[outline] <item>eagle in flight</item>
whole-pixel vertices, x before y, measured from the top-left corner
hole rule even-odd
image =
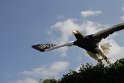
[[[32,49],[33,48],[41,52],[44,52],[56,49],[62,47],[69,46],[73,46],[71,45],[77,46],[86,50],[89,55],[90,56],[96,60],[101,64],[102,64],[102,60],[104,60],[108,63],[106,64],[110,64],[109,58],[106,56],[106,52],[109,48],[110,46],[111,45],[107,43],[103,44],[100,44],[101,40],[106,38],[107,37],[111,34],[112,34],[117,31],[124,29],[124,23],[120,23],[118,24],[117,24],[111,27],[100,31],[94,34],[89,35],[85,36],[81,34],[78,30],[74,30],[71,32],[75,35],[76,39],[77,40],[73,41],[60,45],[50,44],[40,44],[32,45]]]

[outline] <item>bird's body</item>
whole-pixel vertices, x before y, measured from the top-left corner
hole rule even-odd
[[[90,36],[89,38],[86,38],[82,40],[78,40],[74,41],[74,45],[75,45],[88,51],[90,51],[94,53],[98,53],[96,49],[94,48],[97,48],[98,44],[91,40]]]
[[[76,39],[75,41],[60,45],[48,44],[39,44],[31,46],[33,47],[33,48],[42,52],[48,51],[62,47],[66,46],[70,46],[75,45],[86,50],[89,55],[100,63],[102,63],[102,60],[105,60],[109,65],[110,63],[110,62],[106,55],[106,51],[110,50],[109,49],[109,45],[108,43],[104,44],[102,44],[100,45],[101,40],[106,38],[107,37],[111,34],[117,31],[124,29],[124,23],[119,23],[121,24],[118,24],[107,29],[103,30],[101,30],[101,31],[94,34],[89,35],[85,36],[83,36],[80,32],[76,30],[75,30],[71,32],[75,35]]]

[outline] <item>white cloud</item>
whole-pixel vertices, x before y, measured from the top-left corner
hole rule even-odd
[[[73,29],[76,29],[81,31],[81,33],[87,35],[95,33],[99,31],[108,27],[109,27],[108,25],[104,25],[97,22],[89,21],[90,20],[80,22],[76,21],[76,22],[72,19],[68,19],[62,22],[58,22],[54,25],[53,25],[52,29],[56,29],[54,30],[61,32],[61,36],[60,37],[56,36],[60,41],[60,42],[64,43],[70,40],[68,39],[72,36],[73,36],[71,32]],[[119,46],[119,44],[117,44],[117,43],[113,38],[114,34],[113,33],[111,37],[110,35],[108,39],[107,37],[104,41],[105,43],[107,42],[111,42],[111,44],[112,46],[110,51],[108,55],[107,56],[113,59],[110,60],[113,62],[114,62],[118,59],[122,57],[120,54],[121,53],[122,53],[124,49],[123,50],[123,46]],[[68,49],[59,50],[61,51],[61,52],[66,54],[67,50]],[[66,37],[66,39],[63,38]],[[57,41],[59,44],[58,40]],[[111,56],[108,56],[109,55]]]
[[[102,13],[102,11],[97,10],[95,11],[91,10],[87,10],[85,11],[81,11],[81,15],[84,17],[94,16],[98,15]]]
[[[24,77],[25,77],[25,79],[17,80],[10,83],[40,83],[38,82],[40,79],[55,78],[57,79],[61,77],[59,77],[60,75],[60,73],[64,72],[67,68],[69,65],[70,64],[66,61],[57,61],[59,62],[55,62],[49,66],[44,66],[35,68],[31,70],[26,70],[18,74],[20,75]]]
[[[59,32],[60,35],[61,33],[61,36],[55,36],[57,37],[56,40],[52,41],[58,44],[63,44],[69,41],[69,39],[72,35],[72,30],[79,29],[77,30],[81,29],[79,27],[75,22],[77,20],[71,19],[66,19],[68,20],[56,22],[51,28],[53,30],[55,30]],[[66,55],[66,51],[69,49],[65,47],[62,48],[58,49],[59,53],[63,56],[64,55],[65,56]],[[53,35],[55,35],[54,33]],[[52,33],[52,32],[51,31],[51,33]]]
[[[82,28],[82,32],[86,35],[94,34],[95,33],[100,30],[102,29],[99,27],[103,27],[101,24],[93,22],[94,21],[90,21],[86,20],[88,21],[83,21],[81,25],[80,23],[80,27]]]
[[[59,39],[63,42],[62,43],[66,41],[68,41],[68,36],[69,38],[72,34],[72,30],[79,29],[78,25],[76,24],[74,19],[68,19],[64,21],[60,21],[54,24],[51,28],[54,29],[58,30],[61,34],[61,38]],[[65,39],[65,37],[66,37],[66,38]],[[63,39],[64,39],[64,40],[63,41]]]
[[[68,66],[69,65],[68,62],[62,61],[54,63],[53,63],[50,68],[50,69],[48,70],[53,71],[58,73],[65,70]]]
[[[122,21],[124,21],[124,16],[121,16]]]
[[[112,40],[108,40],[110,41],[112,46],[110,50],[110,51],[107,56],[109,57],[111,62],[113,63],[117,60],[121,58],[123,58],[124,54],[123,56],[124,47],[119,45],[114,39],[110,39]]]
[[[32,70],[27,71],[27,70],[22,72],[22,74],[28,77],[35,77],[38,76],[36,77],[48,78],[53,77],[58,78],[59,74],[64,71],[65,71],[69,64],[68,62],[64,61],[59,61],[57,62],[56,62],[49,66],[44,66],[32,69]]]
[[[31,78],[27,78],[23,80],[18,80],[11,83],[37,83],[39,82]]]

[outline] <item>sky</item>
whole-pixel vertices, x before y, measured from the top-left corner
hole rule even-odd
[[[72,30],[79,29],[82,34],[87,35],[92,34],[96,32],[114,25],[124,21],[124,0],[0,0],[0,83],[38,83],[40,79],[51,78],[56,78],[58,79],[71,70],[78,70],[81,64],[91,63],[95,65],[97,62],[86,54],[85,50],[74,46],[66,48],[62,48],[55,50],[47,52],[42,53],[31,48],[31,45],[42,43],[53,43],[60,44],[75,40],[73,33],[72,35]],[[124,45],[123,40],[124,42],[123,34],[124,36],[124,32],[123,30],[108,37],[107,39],[103,40],[103,42],[109,42],[112,46],[109,53],[106,55],[112,60],[110,61],[115,62],[116,60],[124,57],[123,53],[124,49]]]

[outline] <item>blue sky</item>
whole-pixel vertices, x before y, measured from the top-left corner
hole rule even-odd
[[[64,48],[44,53],[41,53],[31,48],[31,44],[32,45],[36,43],[64,43],[66,42],[75,40],[75,38],[71,32],[71,30],[75,29],[79,29],[82,33],[87,34],[93,33],[103,28],[106,28],[113,25],[124,21],[124,1],[122,0],[0,0],[0,78],[0,83],[38,83],[39,79],[42,78],[47,78],[52,76],[56,78],[60,78],[60,77],[71,69],[75,70],[79,68],[80,64],[91,63],[96,64],[96,61],[87,56],[86,55],[85,51],[81,49],[76,47]],[[123,44],[124,38],[123,39],[124,31],[120,31],[120,32],[113,35],[109,37],[108,41],[110,41],[113,46],[111,51],[109,55],[113,55],[112,56],[108,56],[115,60],[123,57],[124,43]]]

